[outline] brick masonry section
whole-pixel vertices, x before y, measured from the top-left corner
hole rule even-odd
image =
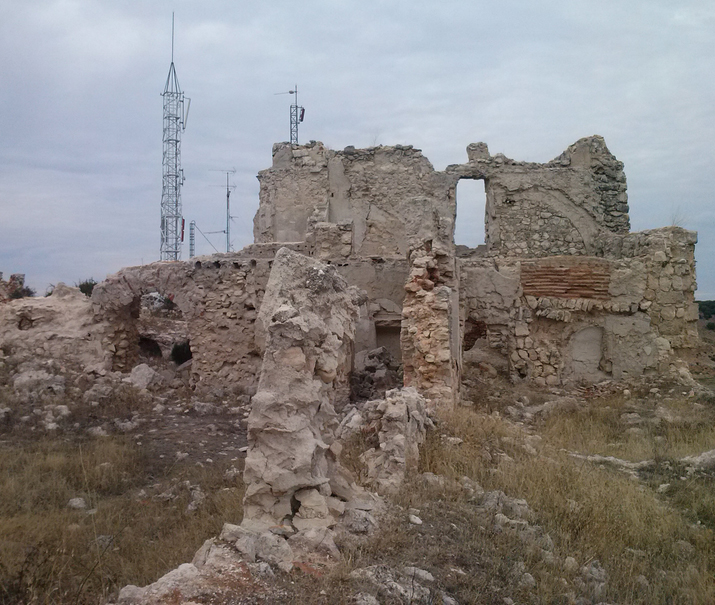
[[[610,272],[609,262],[592,259],[586,260],[578,258],[557,257],[532,261],[523,261],[521,268],[521,282],[524,294],[539,297],[547,296],[561,298],[568,298],[609,299]]]

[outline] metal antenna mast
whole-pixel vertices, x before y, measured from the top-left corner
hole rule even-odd
[[[160,260],[180,260],[184,231],[184,220],[182,216],[181,187],[184,182],[184,175],[181,165],[181,133],[185,130],[190,106],[190,99],[185,99],[179,84],[173,59],[174,49],[174,15],[172,12],[172,57],[163,95],[163,181],[161,205],[161,235]]]
[[[284,94],[290,94],[294,95],[294,101],[290,108],[290,143],[293,145],[298,145],[298,125],[304,120],[305,108],[298,105],[297,95],[298,95],[297,83],[294,89],[283,93],[276,93],[277,95]]]
[[[195,256],[195,238],[196,220],[191,220],[189,227],[189,257],[192,258]]]
[[[225,231],[226,237],[226,253],[230,252],[230,222],[231,218],[230,211],[230,196],[231,190],[236,187],[229,184],[229,174],[235,174],[236,170],[235,168],[230,170],[211,170],[218,172],[226,173],[226,227]]]

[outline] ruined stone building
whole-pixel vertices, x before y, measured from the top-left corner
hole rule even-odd
[[[473,144],[467,148],[468,161],[437,173],[419,150],[400,146],[331,152],[318,143],[299,148],[276,144],[272,169],[260,172],[260,208],[253,222],[256,243],[301,242],[308,253],[335,264],[348,281],[366,290],[371,298],[359,346],[384,345],[403,357],[406,384],[416,384],[428,398],[455,398],[460,377],[470,364],[485,364],[543,385],[626,377],[666,369],[674,357],[697,343],[694,250],[697,234],[675,227],[630,234],[624,165],[611,154],[600,136],[581,139],[552,161],[542,164],[512,161],[500,154],[491,156],[485,143]],[[455,248],[456,186],[461,179],[483,180],[486,194],[485,245],[474,249]]]
[[[91,300],[95,319],[104,327],[94,330],[108,363],[116,370],[129,371],[138,360],[140,335],[137,320],[141,295],[155,291],[170,297],[185,318],[193,357],[192,380],[198,390],[212,384],[251,395],[255,390],[262,357],[260,306],[276,252],[283,246],[335,266],[342,278],[368,294],[356,320],[354,354],[383,346],[403,363],[405,386],[414,386],[435,405],[450,404],[458,399],[462,376],[471,372],[502,373],[540,385],[622,378],[669,370],[675,360],[698,342],[694,249],[697,234],[675,226],[631,234],[623,164],[611,154],[601,136],[580,139],[555,159],[544,164],[521,162],[490,154],[485,143],[468,145],[466,162],[436,172],[426,157],[409,145],[332,151],[316,141],[304,146],[274,145],[272,166],[260,172],[260,204],[254,220],[255,243],[236,253],[125,268],[96,287]],[[483,180],[486,194],[485,245],[472,249],[455,246],[456,188],[461,179]]]

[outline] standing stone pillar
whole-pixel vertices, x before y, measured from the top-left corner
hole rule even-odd
[[[298,531],[333,526],[344,508],[343,501],[351,497],[350,479],[338,463],[339,445],[333,442],[338,424],[334,404],[349,395],[349,380],[355,324],[361,292],[348,285],[334,268],[282,247],[277,253],[258,317],[257,338],[265,341],[265,351],[258,388],[248,420],[248,449],[244,474],[245,488],[243,528],[260,531],[272,525],[293,526]]]
[[[404,386],[412,386],[428,400],[428,406],[433,409],[451,409],[457,400],[459,388],[458,305],[458,294],[455,287],[454,270],[454,257],[444,248],[429,240],[411,250],[409,257],[411,270],[405,287],[406,293],[404,302],[401,335],[402,356],[404,367]]]

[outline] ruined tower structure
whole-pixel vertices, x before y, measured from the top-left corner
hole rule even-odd
[[[624,378],[676,369],[677,359],[698,342],[694,249],[697,234],[675,226],[631,234],[624,165],[611,154],[601,136],[580,139],[555,159],[543,164],[514,161],[500,154],[492,156],[484,142],[467,146],[467,161],[437,172],[419,150],[402,145],[332,151],[316,141],[304,145],[274,144],[272,167],[260,172],[260,205],[254,220],[255,243],[236,253],[197,258],[185,263],[162,263],[126,269],[96,287],[92,299],[96,312],[114,326],[103,342],[116,369],[129,370],[135,361],[137,336],[131,312],[142,292],[156,290],[170,296],[187,317],[194,359],[192,374],[196,386],[219,383],[251,393],[255,387],[262,351],[258,313],[275,253],[283,246],[333,265],[344,279],[367,294],[356,321],[354,353],[383,346],[403,363],[405,386],[413,386],[436,406],[450,406],[458,399],[463,376],[474,372],[501,373],[544,386]],[[486,194],[485,245],[472,249],[455,246],[456,188],[461,179],[483,180]]]

